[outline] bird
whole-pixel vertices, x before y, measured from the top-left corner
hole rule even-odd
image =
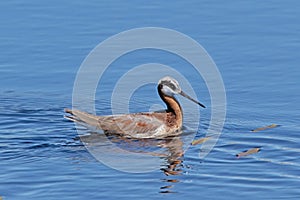
[[[204,105],[183,92],[177,80],[169,76],[166,76],[159,80],[157,87],[158,94],[167,107],[164,111],[132,113],[126,114],[97,116],[80,110],[66,108],[65,112],[69,115],[65,115],[65,118],[72,121],[80,124],[84,126],[91,126],[97,129],[103,130],[104,134],[115,134],[130,138],[163,138],[180,135],[182,133],[183,121],[183,112],[180,104],[174,95],[178,94],[188,99],[202,107],[205,108]]]

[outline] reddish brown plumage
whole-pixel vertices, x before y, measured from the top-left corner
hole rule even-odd
[[[180,106],[178,102],[174,98],[166,98],[164,99],[167,104],[174,109],[171,111],[167,110],[164,112],[140,113],[129,114],[119,115],[101,116],[97,116],[84,112],[76,110],[65,109],[65,113],[66,112],[72,115],[66,117],[66,118],[78,123],[89,125],[105,131],[107,133],[114,133],[123,134],[127,136],[132,137],[142,138],[165,137],[167,133],[168,136],[173,135],[178,135],[182,127],[182,115]]]
[[[72,121],[86,125],[93,126],[99,129],[103,129],[105,133],[115,133],[124,135],[129,137],[140,138],[156,138],[177,135],[181,133],[183,117],[182,110],[180,105],[173,95],[174,94],[180,94],[195,102],[204,107],[203,105],[193,99],[182,92],[179,86],[178,82],[170,77],[165,77],[159,81],[158,87],[157,87],[159,95],[166,104],[168,108],[163,112],[157,112],[139,113],[119,115],[102,116],[98,116],[94,115],[81,111],[77,110],[65,109],[65,112],[70,114],[70,116],[66,116],[66,118]]]

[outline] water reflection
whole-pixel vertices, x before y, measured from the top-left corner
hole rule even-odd
[[[172,189],[175,183],[177,183],[180,181],[175,177],[182,174],[182,163],[184,152],[184,144],[182,140],[181,136],[171,137],[163,139],[135,139],[127,138],[115,135],[108,135],[100,134],[96,132],[90,132],[89,134],[80,136],[80,140],[86,145],[89,144],[89,150],[91,146],[96,147],[100,147],[106,145],[101,138],[106,137],[112,143],[116,145],[121,149],[126,151],[140,155],[145,155],[153,157],[159,158],[160,162],[157,169],[160,169],[166,178],[161,179],[163,184],[160,188],[159,193],[175,193]],[[113,155],[113,151],[111,155]]]
[[[160,147],[165,148],[169,154],[165,157],[165,158],[167,162],[166,166],[162,167],[161,169],[168,178],[164,179],[163,180],[164,184],[165,185],[160,188],[160,193],[172,193],[176,192],[170,189],[174,187],[175,182],[176,183],[180,181],[174,176],[179,175],[182,173],[182,161],[184,153],[183,147],[183,143],[181,139],[181,137],[174,137],[171,139],[166,139],[162,141]]]

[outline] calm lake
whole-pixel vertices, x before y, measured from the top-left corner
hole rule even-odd
[[[283,1],[231,1],[226,3],[196,0],[167,2],[163,1],[146,2],[136,1],[64,1],[13,0],[0,2],[0,142],[0,195],[4,200],[41,199],[91,199],[201,199],[300,199],[300,125],[300,66],[300,2],[295,0]],[[114,61],[106,72],[106,77],[99,82],[95,97],[96,114],[111,114],[111,97],[115,84],[123,74],[137,66],[149,63],[161,63],[181,72],[193,87],[200,102],[206,105],[206,109],[197,108],[201,113],[201,120],[195,119],[190,111],[186,116],[185,126],[189,127],[200,121],[198,130],[186,131],[181,136],[167,140],[122,140],[112,137],[108,138],[121,149],[146,155],[158,166],[145,171],[141,164],[149,166],[144,159],[125,162],[123,153],[119,155],[121,166],[136,166],[137,173],[129,172],[113,167],[91,155],[82,142],[92,146],[105,135],[78,128],[89,136],[79,136],[75,125],[64,118],[64,108],[72,106],[72,96],[77,73],[84,60],[97,45],[113,35],[131,29],[145,27],[160,27],[175,30],[188,36],[203,46],[215,63],[222,77],[226,94],[226,115],[224,127],[216,144],[205,158],[200,159],[201,145],[189,145],[195,139],[204,138],[211,119],[211,96],[203,80],[199,81],[187,61],[173,54],[157,50],[145,49],[126,54]],[[128,112],[140,112],[161,109],[165,106],[157,94],[156,84],[152,83],[138,88],[132,95],[128,104]],[[258,147],[260,151],[239,158],[235,155]],[[105,149],[106,159],[115,159],[116,152]],[[170,174],[166,171],[179,160],[174,172]],[[250,131],[273,124],[279,125],[264,130]],[[141,81],[150,75],[145,72],[138,75]],[[177,97],[184,107],[185,99]],[[164,74],[158,70],[157,75]],[[118,105],[122,106],[122,98]]]

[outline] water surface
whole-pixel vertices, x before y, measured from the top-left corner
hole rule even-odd
[[[156,198],[171,199],[177,198],[192,199],[242,199],[299,199],[300,169],[299,155],[300,109],[299,102],[300,48],[299,9],[300,5],[298,1],[257,1],[253,2],[235,1],[228,2],[224,5],[208,1],[172,2],[154,2],[148,3],[117,1],[102,3],[95,1],[58,1],[44,2],[32,0],[26,2],[15,0],[1,2],[0,66],[0,195],[5,199],[152,199]],[[181,163],[175,168],[181,172],[177,175],[169,175],[165,173],[172,161],[173,157],[157,156],[159,161],[157,170],[145,173],[126,173],[111,168],[99,162],[91,156],[79,140],[74,125],[63,118],[63,108],[71,107],[73,83],[80,65],[89,52],[100,42],[112,35],[128,29],[147,26],[154,26],[174,29],[188,35],[204,46],[216,63],[222,75],[226,89],[227,99],[227,114],[225,126],[217,145],[203,161],[198,158],[200,145],[192,146],[186,150],[183,156],[176,155]],[[115,81],[124,70],[137,65],[150,62],[157,62],[177,68],[186,67],[186,75],[193,74],[186,62],[176,56],[157,51],[143,51],[131,54],[114,63],[115,77],[111,76],[111,81]],[[148,111],[153,104],[162,104],[152,84],[139,89],[133,98],[129,108],[131,112]],[[162,142],[166,147],[160,150],[171,155],[168,141],[153,141],[145,142],[145,147],[139,145],[133,146],[129,143],[117,141],[121,147],[137,151],[153,150],[159,148],[157,143]],[[96,107],[97,113],[109,114],[110,83],[107,90],[97,92]],[[201,125],[195,137],[199,138],[205,136],[205,129],[208,125],[210,116],[209,110],[201,110]],[[254,147],[261,147],[260,153],[237,159],[235,154]],[[201,82],[197,95],[202,102],[209,105],[210,97]],[[279,127],[258,132],[250,130],[271,124],[279,124]],[[184,141],[188,134],[174,141]]]

